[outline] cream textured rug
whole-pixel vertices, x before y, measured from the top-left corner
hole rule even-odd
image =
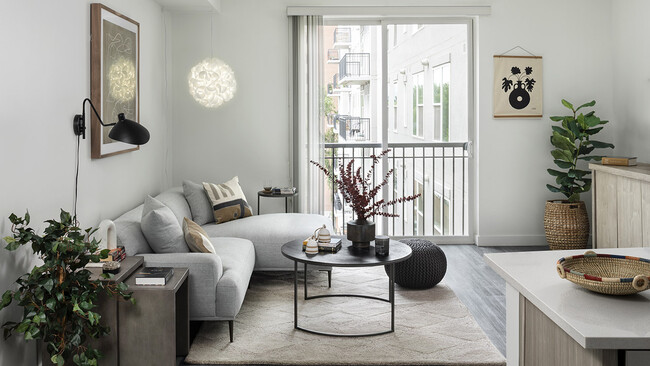
[[[185,362],[191,364],[315,365],[505,365],[505,360],[488,339],[464,306],[444,282],[429,290],[405,290],[396,285],[395,297],[396,301],[395,332],[379,336],[355,338],[346,338],[314,335],[293,328],[293,274],[267,274],[254,274],[244,303],[235,323],[234,343],[229,343],[227,322],[205,322],[193,342]],[[299,325],[310,329],[354,333],[390,329],[390,303],[354,298],[334,298],[303,300],[302,274],[299,273]],[[327,289],[327,276],[325,272],[309,272],[309,295],[329,293],[360,293],[388,297],[388,279],[382,267],[358,269],[334,268],[332,288]]]

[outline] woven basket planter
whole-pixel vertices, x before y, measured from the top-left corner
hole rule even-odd
[[[557,200],[547,200],[545,208],[544,223],[546,238],[551,250],[585,249],[587,246],[590,230],[589,220],[585,205],[583,201],[575,202],[571,203],[567,201]]]

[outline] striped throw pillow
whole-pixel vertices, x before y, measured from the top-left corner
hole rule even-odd
[[[252,216],[252,210],[247,202],[243,192],[239,184],[237,176],[226,182],[221,184],[207,183],[203,182],[203,186],[211,202],[213,209],[216,223],[218,224],[244,217]]]

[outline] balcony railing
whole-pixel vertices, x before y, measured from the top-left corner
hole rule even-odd
[[[391,236],[468,236],[468,161],[467,142],[440,142],[438,143],[389,143],[388,168],[394,170],[388,184],[381,190],[388,189],[388,200],[421,193],[420,197],[414,201],[395,204],[386,211],[400,216],[395,218],[388,218],[388,226],[379,229]],[[368,170],[372,160],[369,156],[381,153],[381,145],[377,143],[325,143],[325,164],[338,170],[338,166],[347,164],[354,158],[354,169],[360,168],[364,171]],[[347,203],[342,202],[342,198],[328,178],[323,176],[325,193],[324,214],[329,217],[337,234],[345,234],[346,222],[355,219],[354,214]],[[373,184],[383,181],[383,176],[380,163],[372,178]],[[381,216],[372,219],[381,226]],[[383,199],[381,191],[375,200]]]
[[[370,53],[346,53],[341,59],[339,63],[339,77],[341,83],[359,81],[365,82],[370,80]]]
[[[334,43],[343,43],[347,44],[351,43],[351,28],[346,28],[336,27],[334,31]]]
[[[343,140],[350,141],[370,141],[370,118],[354,117],[344,115],[340,115],[337,117],[338,121],[338,127],[339,135]]]

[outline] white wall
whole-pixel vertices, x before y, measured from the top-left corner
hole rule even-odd
[[[60,208],[72,211],[75,147],[76,138],[72,131],[72,117],[80,112],[83,99],[90,96],[89,62],[90,28],[90,1],[68,0],[62,1],[24,0],[0,2],[0,47],[2,54],[0,61],[0,165],[2,172],[0,183],[0,237],[10,235],[10,224],[6,218],[13,212],[22,216],[28,208],[32,217],[32,226],[40,230],[45,227],[44,220],[58,217]],[[140,119],[151,134],[151,141],[138,151],[98,160],[90,160],[90,139],[82,140],[78,213],[82,227],[95,226],[103,218],[113,218],[142,202],[145,194],[155,194],[171,184],[171,164],[168,157],[169,123],[165,113],[164,84],[164,54],[163,19],[160,7],[152,1],[104,0],[103,4],[140,22],[141,39],[140,66]],[[16,253],[6,251],[4,240],[0,243],[0,293],[10,288],[18,276],[29,271],[35,262],[31,249],[23,248]],[[25,343],[19,335],[0,342],[0,365],[36,365],[36,342]],[[20,309],[13,307],[0,312],[0,324],[20,317]]]
[[[647,36],[650,32],[650,24],[647,20],[647,15],[650,11],[650,3],[642,0],[612,2],[613,34],[613,52],[614,62],[612,75],[613,81],[615,114],[617,118],[617,126],[615,140],[615,155],[626,155],[637,156],[640,162],[650,163],[650,114],[648,110],[648,101],[650,101],[650,69],[648,65],[650,58],[650,44]]]
[[[595,98],[597,115],[615,124],[612,100],[612,60],[610,52],[612,48],[610,1],[571,0],[572,1],[496,1],[492,3],[492,15],[480,19],[477,38],[479,65],[478,88],[479,178],[479,216],[478,245],[519,244],[545,244],[543,228],[544,200],[564,198],[548,191],[544,185],[553,181],[545,169],[553,167],[549,137],[551,130],[549,116],[566,114],[568,110],[559,101],[564,98],[579,105]],[[517,45],[543,57],[544,106],[542,119],[492,119],[492,56],[507,51]],[[609,124],[597,138],[603,141],[612,141],[613,128]],[[590,203],[590,192],[580,198]]]
[[[459,1],[457,5],[492,5],[492,15],[479,18],[476,29],[477,61],[477,146],[479,159],[478,184],[479,190],[477,239],[480,244],[543,244],[543,213],[545,200],[559,197],[547,191],[544,184],[553,182],[545,169],[552,166],[549,116],[565,112],[559,101],[563,98],[579,103],[596,99],[599,116],[613,120],[612,66],[611,5],[610,0],[552,0],[548,1],[474,0]],[[193,101],[186,90],[186,76],[193,64],[210,55],[209,18],[206,14],[174,14],[172,26],[174,137],[174,185],[185,179],[223,181],[238,174],[244,190],[251,202],[265,177],[271,177],[276,184],[289,184],[289,158],[289,21],[285,13],[287,5],[323,5],[322,1],[311,0],[239,1],[222,1],[222,12],[214,16],[214,54],[233,66],[239,85],[238,93],[232,101],[217,110],[206,110]],[[518,45],[544,57],[544,117],[540,119],[492,119],[492,57]],[[326,5],[396,5],[391,1],[338,1],[329,1]],[[448,5],[442,0],[415,0],[403,5]],[[611,131],[598,137],[611,141]],[[582,198],[590,202],[589,194]]]

